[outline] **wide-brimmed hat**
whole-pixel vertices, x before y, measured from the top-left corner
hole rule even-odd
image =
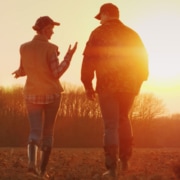
[[[102,12],[103,13],[105,13],[109,15],[110,16],[114,17],[118,17],[119,19],[119,10],[117,6],[111,3],[105,3],[107,4],[103,4],[100,8],[100,9],[99,13],[94,17],[99,20],[100,20]]]
[[[61,24],[58,22],[56,22],[52,20],[49,16],[43,16],[39,18],[38,18],[35,23],[35,24],[32,28],[37,31],[41,30],[48,25],[54,25],[58,26]]]

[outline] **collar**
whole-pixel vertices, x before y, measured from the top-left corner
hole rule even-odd
[[[37,34],[39,35],[35,35],[33,39],[34,40],[44,41],[48,41],[47,37],[43,36],[45,35]]]
[[[105,22],[104,23],[104,24],[113,23],[118,23],[122,22],[118,19],[110,19]]]

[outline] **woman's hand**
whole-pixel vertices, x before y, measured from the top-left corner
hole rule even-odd
[[[16,70],[11,74],[15,76],[13,77],[16,78],[20,77],[20,70],[18,70],[20,69]]]
[[[75,52],[77,48],[77,44],[79,43],[76,42],[73,47],[72,49],[70,44],[69,47],[64,59],[69,60],[67,61],[71,61],[72,57]]]

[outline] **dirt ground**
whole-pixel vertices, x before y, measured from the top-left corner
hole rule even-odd
[[[61,148],[54,148],[51,155],[47,170],[51,176],[50,180],[101,180],[101,174],[106,170],[104,166],[104,158],[103,149],[99,148],[98,149],[94,148],[67,148],[69,149]],[[163,149],[135,149],[132,157],[130,161],[130,165],[129,170],[126,174],[120,174],[119,177],[120,180],[176,180],[180,179],[180,149],[161,148]],[[0,180],[34,180],[37,178],[31,177],[27,172],[27,161],[26,148],[0,148]]]

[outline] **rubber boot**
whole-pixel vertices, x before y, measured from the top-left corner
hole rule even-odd
[[[118,174],[117,173],[117,160],[118,160],[117,156],[118,152],[118,148],[115,146],[110,146],[108,147],[104,147],[105,157],[105,165],[107,169],[107,170],[104,174],[103,172],[102,178],[104,179],[108,178],[112,179],[116,179]]]
[[[49,176],[46,172],[46,168],[49,161],[49,159],[51,152],[51,147],[44,146],[41,151],[40,154],[40,176],[45,179],[48,179],[49,177]]]
[[[36,144],[32,143],[30,143],[30,145],[29,143],[27,147],[28,163],[28,172],[35,175],[38,175],[37,164],[37,160],[38,146]]]

